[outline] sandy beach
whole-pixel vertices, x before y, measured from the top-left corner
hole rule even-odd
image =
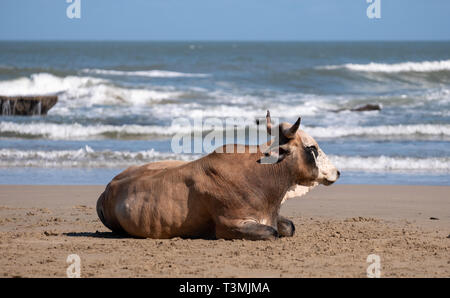
[[[22,186],[0,185],[0,277],[65,277],[68,264],[65,260],[69,254],[78,254],[81,259],[81,277],[366,277],[366,259],[369,254],[376,254],[381,257],[381,277],[450,277],[450,186],[400,186],[336,185],[329,187],[319,187],[300,199],[292,199],[282,206],[281,213],[293,220],[296,225],[295,237],[269,241],[184,240],[179,238],[166,240],[121,238],[113,234],[99,222],[95,209],[95,202],[105,186]]]

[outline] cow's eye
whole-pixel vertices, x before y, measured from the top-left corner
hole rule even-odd
[[[318,150],[316,146],[309,146],[305,148],[306,150],[307,151],[314,156],[315,159],[318,155]]]

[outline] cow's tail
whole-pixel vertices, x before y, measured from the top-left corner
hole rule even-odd
[[[121,234],[125,234],[126,233],[121,226],[114,213],[114,209],[111,203],[111,199],[108,195],[109,187],[107,186],[104,192],[100,196],[97,202],[96,208],[98,216],[103,224],[108,228],[114,232]]]

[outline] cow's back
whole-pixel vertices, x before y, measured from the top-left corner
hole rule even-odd
[[[148,176],[152,176],[160,172],[165,169],[174,168],[178,166],[183,165],[187,163],[186,161],[170,160],[162,161],[149,163],[141,166],[132,166],[128,168],[113,178],[113,181],[117,181],[123,179],[127,179],[133,177],[141,176],[145,175]]]

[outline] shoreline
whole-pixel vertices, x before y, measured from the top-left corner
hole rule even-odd
[[[0,185],[0,277],[66,277],[66,259],[69,254],[75,253],[80,255],[82,262],[81,277],[353,277],[366,277],[367,255],[374,253],[381,256],[382,277],[450,277],[450,198],[450,186],[336,185],[327,187],[319,186],[303,197],[288,200],[282,207],[280,213],[294,221],[297,230],[294,237],[268,241],[180,239],[176,238],[167,240],[122,238],[113,234],[99,222],[95,209],[96,200],[106,186],[100,185],[64,186],[58,185]]]

